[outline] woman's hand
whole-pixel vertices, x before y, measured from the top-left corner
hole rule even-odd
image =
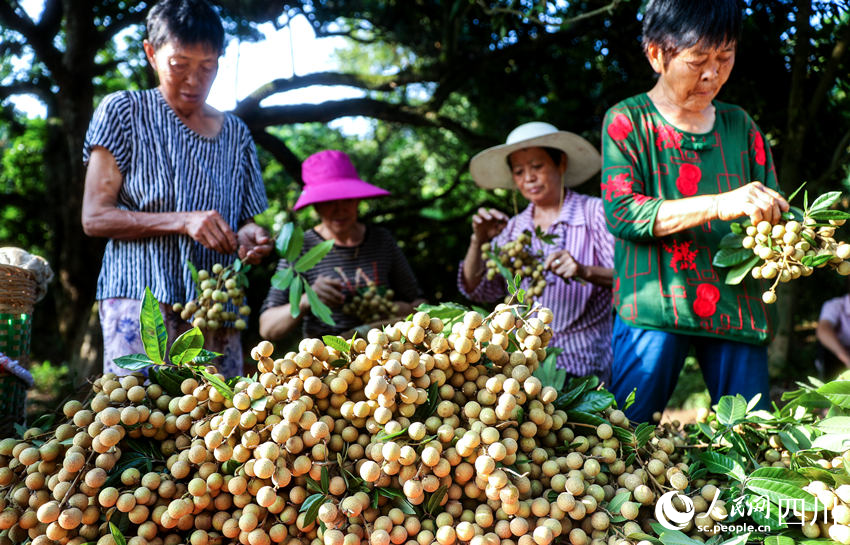
[[[752,182],[737,189],[717,195],[715,199],[716,215],[718,219],[726,221],[748,215],[754,225],[764,220],[772,224],[778,223],[783,212],[788,211],[789,205],[785,199],[777,192],[765,186],[760,182]]]
[[[584,267],[574,259],[568,251],[564,250],[561,250],[550,253],[546,258],[544,262],[544,269],[552,271],[555,274],[565,279],[576,278],[583,279],[584,273]]]
[[[488,242],[503,230],[509,218],[499,210],[480,208],[472,218],[473,236],[476,241],[480,244]]]
[[[231,254],[237,250],[237,236],[216,210],[190,212],[185,214],[184,233],[204,246],[223,254]]]
[[[267,231],[252,221],[249,221],[242,226],[237,233],[238,247],[238,254],[240,259],[244,262],[250,264],[257,264],[272,251],[272,242]]]
[[[343,304],[345,296],[342,291],[343,285],[341,280],[324,275],[320,275],[314,282],[311,287],[321,301],[331,307],[337,307]],[[306,299],[306,293],[302,300]]]

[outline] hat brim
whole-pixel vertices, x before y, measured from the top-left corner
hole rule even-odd
[[[388,191],[358,179],[339,179],[318,184],[305,186],[305,187],[292,210],[296,210],[312,204],[337,200],[374,198],[390,195]]]
[[[560,131],[509,144],[497,145],[476,154],[470,161],[470,173],[477,186],[487,189],[503,188],[508,189],[516,187],[507,162],[508,155],[518,150],[534,147],[550,147],[564,151],[568,157],[568,165],[564,175],[564,186],[569,187],[577,186],[585,181],[601,170],[601,156],[595,147],[583,137],[567,131]]]

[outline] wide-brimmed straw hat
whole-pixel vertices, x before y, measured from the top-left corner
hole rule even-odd
[[[302,178],[304,182],[304,188],[295,205],[294,210],[316,203],[346,199],[360,199],[378,197],[389,195],[388,191],[363,181],[358,175],[355,168],[347,154],[336,150],[325,150],[312,155],[305,159],[302,164]]]
[[[529,122],[515,128],[508,136],[505,144],[489,148],[475,155],[470,162],[470,173],[478,186],[488,189],[501,188],[516,188],[507,161],[508,156],[517,150],[534,147],[549,147],[564,151],[568,155],[567,168],[563,176],[565,186],[570,187],[581,184],[599,171],[601,167],[601,156],[595,147],[588,141],[575,133],[559,130],[553,125],[543,122]]]

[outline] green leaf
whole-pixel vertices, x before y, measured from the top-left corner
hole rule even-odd
[[[844,416],[838,416],[836,417],[827,418],[815,424],[815,427],[825,433],[847,433],[850,429],[850,417]]]
[[[320,484],[309,476],[306,476],[306,488],[315,492],[323,495],[324,492]]]
[[[645,422],[638,425],[635,430],[636,446],[637,448],[641,448],[646,445],[649,441],[655,434],[655,425]]]
[[[574,422],[586,424],[590,424],[598,426],[608,421],[594,414],[580,411],[567,410],[568,422]]]
[[[707,451],[697,455],[697,456],[707,468],[711,472],[723,475],[728,475],[742,482],[746,479],[746,473],[742,465],[735,460],[725,455],[712,451]]]
[[[204,340],[204,336],[198,327],[193,328],[181,334],[173,343],[169,352],[169,358],[172,364],[178,365],[191,362],[198,356],[203,348]]]
[[[278,271],[274,274],[271,280],[271,285],[276,289],[283,291],[288,289],[294,277],[294,269],[291,267],[287,267],[286,269]]]
[[[382,430],[378,432],[375,436],[375,442],[384,442],[406,434],[408,429],[409,428],[405,427],[401,429],[391,433],[387,433]]]
[[[316,503],[321,502],[324,498],[324,494],[319,493],[315,493],[306,498],[299,508],[299,512],[303,512],[307,511]],[[312,483],[318,485],[314,480],[308,478],[308,485],[312,480]]]
[[[792,201],[797,194],[806,186],[807,182],[803,182],[797,189],[793,191],[791,195],[787,198],[786,202],[788,202]]]
[[[631,492],[628,491],[615,495],[608,504],[607,509],[611,514],[616,515],[620,513],[620,510],[623,504],[628,501],[631,497]]]
[[[554,245],[556,237],[554,234],[548,234],[544,232],[540,226],[536,226],[534,231],[534,235],[542,242],[548,245]]]
[[[806,255],[801,258],[800,262],[804,265],[815,268],[820,266],[826,263],[831,260],[833,256],[826,254],[821,255]]]
[[[225,462],[222,466],[222,472],[226,475],[233,475],[238,467],[239,467],[240,463],[236,460],[231,459]]]
[[[740,235],[744,234],[744,230],[740,223],[734,222],[730,224],[730,229],[732,233],[736,235]],[[722,246],[723,241],[721,239],[721,248]]]
[[[726,395],[721,398],[716,407],[716,413],[718,422],[726,426],[734,425],[746,417],[747,409],[747,401],[739,394],[735,396]]]
[[[733,233],[727,233],[721,240],[718,245],[718,249],[742,249],[742,243],[744,236],[739,233],[731,232]]]
[[[555,347],[547,348],[547,356],[534,372],[533,376],[539,378],[543,386],[550,386],[554,388],[558,391],[562,391],[567,374],[565,369],[558,368],[556,361],[559,354],[563,352],[563,349]]]
[[[425,509],[427,513],[431,514],[435,514],[436,509],[439,508],[443,498],[446,494],[448,489],[446,485],[441,485],[436,491],[432,493],[429,499],[427,500]]]
[[[624,403],[624,405],[622,409],[624,411],[631,407],[635,401],[636,392],[636,388],[633,388],[633,389],[627,397]]]
[[[615,403],[615,398],[613,394],[605,390],[593,390],[587,392],[581,397],[576,405],[571,408],[574,410],[588,412],[599,412],[603,411]]]
[[[767,536],[764,541],[764,545],[795,545],[796,543],[794,539],[790,537],[786,536],[781,536],[774,535],[770,536]]]
[[[159,364],[164,363],[164,358],[166,353],[167,339],[167,332],[159,305],[149,288],[146,287],[140,313],[140,333],[145,352],[153,362]]]
[[[155,364],[146,354],[133,354],[131,355],[123,356],[113,359],[114,363],[119,367],[130,370],[140,370]]]
[[[730,285],[737,285],[748,275],[751,269],[759,263],[760,259],[757,255],[752,255],[749,259],[729,269],[729,270],[725,279],[725,284]]]
[[[327,501],[327,497],[322,494],[315,494],[309,498],[305,501],[305,505],[314,495],[319,497],[313,501],[306,510],[304,521],[305,526],[308,526],[314,523],[317,517],[320,506]],[[302,504],[303,509],[304,504]]]
[[[812,448],[818,449],[822,449],[838,453],[842,453],[850,448],[850,433],[834,433],[819,436],[812,442]]]
[[[850,408],[850,381],[833,381],[823,385],[817,389],[817,392],[824,396],[835,405],[844,408]]]
[[[298,274],[293,280],[290,287],[289,297],[290,299],[290,313],[293,318],[297,318],[300,314],[300,303],[302,292],[302,277]]]
[[[251,402],[250,407],[252,410],[259,411],[265,411],[268,404],[269,396],[263,396]]]
[[[667,529],[659,524],[655,523],[651,525],[659,536],[659,540],[665,545],[702,545],[702,542],[697,541],[689,537],[685,534],[677,530],[673,530]]]
[[[200,288],[200,282],[197,269],[193,263],[189,260],[187,260],[187,266],[190,272],[195,288],[196,295],[200,296],[202,292]]]
[[[834,191],[832,192],[828,192],[818,197],[812,204],[808,211],[808,216],[813,217],[812,214],[819,211],[827,210],[841,198],[841,191]]]
[[[333,240],[326,240],[310,249],[294,263],[294,267],[297,273],[303,273],[310,269],[320,262],[331,250],[334,244]]]
[[[713,256],[712,264],[716,267],[733,267],[747,261],[752,257],[755,257],[751,249],[740,247],[734,248],[721,248]]]
[[[462,305],[450,302],[446,302],[438,305],[421,304],[415,309],[418,311],[425,312],[432,318],[437,318],[446,322],[449,322],[463,316],[469,309]]]
[[[845,220],[850,219],[850,213],[844,211],[836,210],[820,210],[815,212],[810,213],[809,217],[813,219],[821,221],[830,220]]]
[[[192,363],[200,365],[204,365],[210,362],[214,359],[222,355],[223,354],[204,349],[200,349],[199,354],[192,359]]]
[[[720,543],[719,545],[744,545],[748,540],[750,535],[750,531],[746,533],[737,535]]]
[[[233,399],[233,391],[220,379],[214,375],[208,372],[204,368],[199,366],[200,367],[196,367],[196,371],[202,375],[221,395],[227,399]]]
[[[526,292],[527,291],[521,288],[517,290],[515,295],[516,295],[517,300],[519,303],[523,303],[525,299]]]
[[[305,280],[303,286],[308,298],[310,305],[311,313],[325,323],[331,326],[335,326],[336,324],[332,317],[332,311],[327,305],[320,300],[315,292]]]
[[[329,490],[329,482],[330,478],[327,466],[322,466],[321,471],[321,488],[323,493],[328,494]]]
[[[126,545],[127,543],[125,537],[116,525],[110,521],[109,524],[109,529],[114,541],[115,541],[116,545]]]
[[[344,354],[350,352],[351,348],[350,344],[341,337],[337,336],[329,335],[325,335],[321,338],[326,345]]]
[[[808,483],[808,479],[796,472],[782,468],[765,467],[755,470],[746,481],[745,485],[748,490],[758,495],[764,496],[777,505],[791,505],[796,501],[801,501],[805,511],[819,511],[813,496],[801,489]]]

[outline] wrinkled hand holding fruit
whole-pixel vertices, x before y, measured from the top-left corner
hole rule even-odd
[[[774,280],[773,285],[761,295],[764,302],[770,305],[776,301],[775,290],[779,282],[784,282],[811,275],[815,268],[830,267],[843,276],[850,274],[850,244],[836,240],[834,236],[836,227],[844,224],[844,220],[830,220],[828,224],[820,224],[812,218],[805,218],[802,223],[793,220],[772,225],[766,221],[746,227],[746,235],[742,240],[742,246],[753,251],[763,262],[751,270],[752,278]],[[805,263],[813,258],[818,259],[813,267]]]
[[[370,284],[366,289],[361,292],[355,293],[343,306],[343,313],[356,317],[363,323],[370,323],[398,315],[399,309],[398,305],[392,301],[394,294],[393,289],[386,289],[383,294],[380,291],[374,284]]]
[[[542,252],[533,253],[531,249],[532,232],[524,231],[514,240],[506,243],[499,248],[486,243],[481,246],[482,256],[486,263],[486,279],[491,280],[500,274],[497,263],[490,256],[491,249],[501,264],[514,276],[519,275],[523,278],[528,278],[530,282],[526,297],[529,304],[537,297],[543,293],[546,283],[543,267],[543,257]],[[506,296],[505,302],[511,302],[512,296]]]
[[[226,326],[230,321],[236,330],[244,330],[247,326],[245,319],[238,316],[248,316],[251,311],[250,306],[244,304],[245,291],[240,286],[239,273],[233,271],[232,266],[225,267],[217,263],[212,266],[212,275],[207,270],[198,270],[199,287],[201,291],[199,296],[185,304],[177,303],[173,305],[173,311],[179,313],[183,320],[192,320],[192,324],[200,329],[213,330]],[[225,310],[228,301],[238,308],[238,313]]]

